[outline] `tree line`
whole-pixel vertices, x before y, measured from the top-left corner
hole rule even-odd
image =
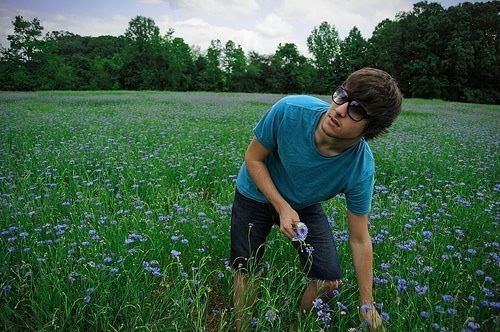
[[[302,56],[294,43],[279,44],[274,54],[266,55],[251,51],[246,54],[241,46],[229,40],[223,44],[220,40],[212,40],[207,50],[203,51],[198,47],[188,45],[170,29],[163,37],[153,19],[141,16],[131,19],[123,36],[82,36],[65,31],[51,31],[42,36],[43,28],[38,18],[28,21],[18,15],[13,22],[14,33],[8,36],[9,48],[0,48],[0,90],[161,90],[190,91],[195,90],[212,91],[327,94],[353,71],[366,66],[376,67],[387,71],[396,78],[405,97],[436,98],[463,102],[500,103],[500,94],[498,90],[500,38],[500,2],[464,3],[444,9],[439,3],[417,2],[411,11],[399,13],[394,20],[386,19],[379,23],[369,39],[364,39],[358,28],[354,26],[345,38],[341,39],[334,25],[324,21],[313,29],[307,39],[307,46],[313,58]]]

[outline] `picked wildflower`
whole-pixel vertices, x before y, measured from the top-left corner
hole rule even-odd
[[[295,235],[292,241],[304,241],[306,238],[308,234],[308,230],[307,226],[303,223],[301,222],[299,222],[295,224],[294,223],[293,228],[295,232]]]
[[[314,247],[310,245],[307,245],[305,249],[308,255],[311,256],[314,251]]]

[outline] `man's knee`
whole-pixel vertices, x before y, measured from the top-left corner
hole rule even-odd
[[[321,282],[321,286],[324,292],[331,296],[332,292],[340,287],[342,282],[341,280],[337,280],[329,281],[331,280],[326,280]]]

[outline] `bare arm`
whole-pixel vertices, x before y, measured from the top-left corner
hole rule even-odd
[[[282,196],[277,189],[270,175],[264,160],[272,152],[267,149],[254,137],[251,142],[245,154],[245,164],[250,175],[258,188],[270,202],[278,213],[280,217],[280,231],[291,239],[295,235],[292,226],[294,223],[299,221],[299,217],[296,212]]]
[[[381,326],[382,321],[373,305],[372,282],[373,284],[373,253],[371,239],[368,230],[368,214],[360,216],[348,211],[348,219],[350,236],[349,236],[354,266],[357,277],[360,296],[360,312],[364,320],[370,322],[370,332]]]

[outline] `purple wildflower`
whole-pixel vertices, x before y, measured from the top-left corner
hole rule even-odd
[[[171,254],[174,258],[179,259],[179,257],[181,254],[182,253],[176,250],[171,250]]]
[[[277,316],[277,315],[276,311],[270,309],[266,311],[265,315],[265,319],[269,322],[274,322],[276,320]]]

